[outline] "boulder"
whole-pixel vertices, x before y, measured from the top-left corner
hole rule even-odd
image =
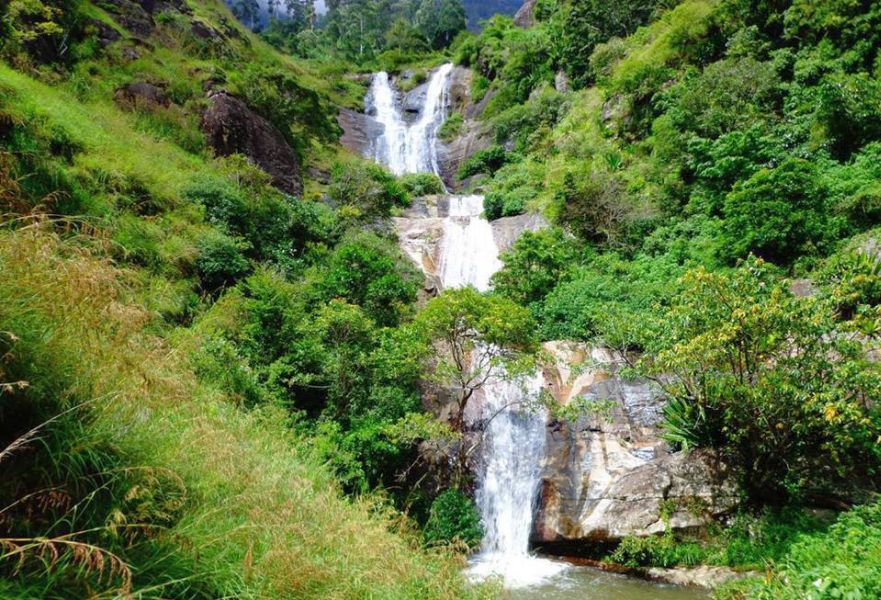
[[[120,39],[122,39],[120,33],[110,25],[98,19],[90,19],[87,25],[94,30],[98,44],[103,48]]]
[[[100,3],[101,7],[106,9],[115,16],[116,20],[121,26],[137,36],[148,37],[152,32],[155,25],[152,14],[154,7],[153,3],[148,1],[143,4],[132,0],[106,0]]]
[[[202,116],[201,127],[209,144],[217,156],[226,156],[237,153],[245,155],[271,176],[273,185],[285,192],[298,196],[302,194],[303,188],[300,162],[298,158],[281,133],[267,120],[253,111],[243,101],[223,90],[209,93],[209,107]]]
[[[167,108],[172,103],[165,90],[158,86],[147,82],[134,82],[126,85],[120,88],[115,92],[114,99],[117,104],[124,108],[131,109],[144,107],[148,108],[163,107]]]
[[[648,536],[669,530],[697,530],[732,512],[738,501],[737,489],[727,468],[714,453],[705,451],[673,452],[661,437],[660,425],[663,415],[663,397],[657,385],[645,380],[626,380],[619,374],[624,362],[621,356],[604,349],[588,348],[572,343],[548,343],[546,349],[556,362],[545,369],[547,390],[563,405],[578,401],[595,402],[596,414],[583,415],[574,422],[550,420],[547,430],[547,453],[541,476],[540,506],[533,527],[532,543],[548,552],[566,554],[590,554],[593,547],[631,536]]]

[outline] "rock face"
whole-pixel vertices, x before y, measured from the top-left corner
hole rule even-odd
[[[461,189],[463,182],[459,182],[456,176],[461,165],[477,152],[492,146],[492,138],[478,120],[492,96],[488,94],[478,102],[474,102],[471,95],[472,71],[461,67],[455,67],[451,74],[449,97],[451,114],[458,112],[463,116],[464,121],[461,133],[454,139],[441,147],[439,154],[442,177],[449,189]]]
[[[343,108],[339,114],[337,120],[343,132],[340,142],[343,146],[355,154],[362,156],[368,154],[372,148],[372,144],[383,133],[382,126],[370,116],[351,109]]]
[[[541,477],[540,506],[534,523],[532,543],[547,552],[566,554],[590,553],[591,547],[628,536],[647,536],[665,531],[697,529],[733,510],[737,501],[736,489],[726,470],[710,452],[672,453],[660,436],[663,402],[657,387],[646,381],[628,381],[620,377],[621,359],[607,350],[586,348],[570,343],[549,343],[546,348],[557,362],[544,370],[547,388],[561,404],[566,405],[579,400],[596,402],[596,414],[581,417],[575,422],[552,421],[548,425],[547,456]]]
[[[237,153],[247,156],[271,176],[273,185],[290,194],[299,196],[303,192],[300,163],[297,157],[282,135],[272,124],[249,108],[239,99],[223,90],[209,93],[209,107],[203,115],[201,125],[209,144],[217,155],[226,156]]]

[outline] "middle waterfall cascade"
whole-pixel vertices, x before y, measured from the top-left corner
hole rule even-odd
[[[529,552],[529,542],[539,489],[539,476],[545,449],[546,414],[540,410],[522,410],[522,406],[541,391],[542,377],[536,376],[523,383],[492,379],[482,389],[483,398],[470,422],[486,424],[478,473],[477,500],[485,530],[481,552],[473,559],[470,573],[476,578],[501,577],[507,587],[521,587],[539,583],[565,569],[564,564],[532,556]],[[384,164],[396,174],[422,172],[439,174],[436,133],[446,118],[452,65],[446,64],[436,70],[430,78],[423,106],[416,122],[408,126],[401,112],[398,96],[385,72],[374,75],[368,99],[384,132],[374,148],[374,159]],[[481,291],[489,290],[491,276],[502,267],[492,227],[483,216],[483,195],[453,196],[449,197],[449,210],[444,218],[438,274],[443,290],[471,286]]]
[[[448,215],[443,221],[443,236],[441,244],[440,273],[441,282],[444,288],[453,288],[471,285],[481,291],[489,290],[491,276],[502,267],[492,228],[489,222],[481,217],[483,210],[483,196],[473,195],[471,196],[454,196],[450,198]]]

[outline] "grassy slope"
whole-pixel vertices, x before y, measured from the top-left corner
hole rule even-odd
[[[337,598],[461,598],[484,592],[464,587],[458,558],[424,550],[402,522],[371,500],[345,500],[329,472],[285,426],[286,416],[272,409],[245,413],[217,390],[197,380],[185,349],[199,343],[185,330],[175,330],[155,313],[189,290],[195,239],[209,228],[197,210],[182,199],[182,191],[196,174],[218,174],[222,167],[201,151],[186,152],[141,117],[120,111],[111,101],[114,85],[152,75],[192,92],[197,83],[185,81],[191,68],[212,66],[212,60],[190,56],[167,40],[131,64],[95,58],[79,66],[67,80],[49,85],[0,64],[0,108],[16,121],[65,137],[77,150],[63,171],[86,190],[85,217],[96,226],[72,236],[60,220],[0,230],[0,331],[10,352],[0,362],[0,381],[25,379],[29,385],[4,400],[51,414],[81,406],[42,431],[40,444],[20,450],[26,462],[31,455],[48,481],[102,481],[61,518],[46,528],[60,551],[46,571],[38,556],[50,549],[46,542],[30,540],[2,548],[3,555],[27,558],[21,571],[0,565],[0,598],[80,597],[88,591],[110,595],[130,590],[138,597]],[[165,263],[159,269],[124,268],[110,258],[121,227],[134,219],[153,236]],[[344,103],[351,103],[352,92],[345,83],[332,83],[279,55],[247,32],[245,58],[287,67],[304,82]],[[117,198],[133,184],[163,207],[159,214],[139,218],[117,206]],[[211,2],[193,5],[198,15],[209,20],[226,10]],[[77,539],[94,545],[93,553],[70,550]],[[14,497],[0,500],[0,507],[23,499]],[[98,525],[94,531],[80,531],[81,524]],[[320,150],[325,160],[337,150]],[[180,129],[192,125],[184,115]]]

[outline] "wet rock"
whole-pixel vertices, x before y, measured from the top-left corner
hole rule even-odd
[[[425,83],[404,94],[401,103],[405,120],[410,121],[415,121],[419,116],[426,102],[426,98],[428,89],[428,83]]]
[[[698,587],[712,590],[733,581],[759,575],[755,572],[738,572],[727,567],[713,566],[700,566],[685,568],[650,568],[645,570],[645,576],[653,580],[676,585]]]
[[[247,156],[271,176],[273,185],[285,192],[298,196],[302,194],[302,182],[301,169],[298,158],[279,131],[263,117],[253,111],[239,99],[225,91],[221,90],[209,93],[209,106],[202,118],[201,127],[209,144],[217,155],[226,156],[237,153]]]
[[[150,83],[144,82],[136,82],[124,86],[116,91],[114,97],[115,102],[122,107],[127,109],[165,107],[170,106],[171,101],[165,90],[160,87]]]
[[[354,110],[343,108],[339,114],[337,120],[343,132],[340,142],[347,149],[360,156],[373,155],[373,146],[383,132],[382,126],[372,117]]]
[[[402,248],[407,256],[426,274],[426,291],[434,293],[441,289],[439,274],[443,235],[443,221],[449,214],[449,196],[444,195],[417,197],[401,217],[392,218]],[[522,215],[497,220],[492,223],[495,242],[500,251],[506,250],[526,231],[536,231],[547,226],[547,222],[539,215]]]
[[[621,377],[622,357],[603,349],[589,348],[570,343],[549,343],[545,348],[557,361],[545,369],[547,390],[563,405],[577,401],[593,403],[597,414],[586,414],[574,422],[555,421],[548,424],[547,454],[541,477],[541,504],[534,526],[532,542],[552,552],[555,547],[571,552],[630,536],[647,536],[671,530],[696,530],[733,511],[737,503],[737,491],[726,466],[711,452],[672,452],[661,436],[660,424],[663,416],[663,397],[656,384],[643,380],[627,380]]]

